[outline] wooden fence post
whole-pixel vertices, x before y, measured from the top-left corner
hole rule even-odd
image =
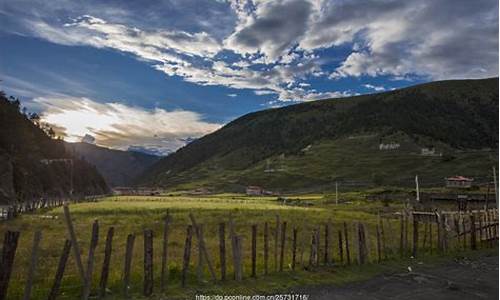
[[[351,263],[350,254],[349,241],[348,230],[347,223],[345,222],[343,223],[344,231],[344,235],[346,251],[346,259],[347,265],[350,265]]]
[[[329,222],[325,224],[325,233],[324,240],[325,238],[324,248],[324,264],[327,265],[330,263],[329,250],[329,244],[330,230]]]
[[[316,244],[317,240],[316,229],[313,229],[311,237],[311,247],[309,261],[309,265],[311,269],[315,266],[316,261],[316,257],[317,253],[316,254],[317,249]]]
[[[48,297],[48,300],[55,300],[58,294],[61,282],[65,269],[68,258],[70,253],[70,249],[72,245],[70,240],[66,240],[63,249],[62,253],[60,257],[59,262],[54,281]]]
[[[183,259],[183,264],[181,282],[182,287],[185,287],[186,285],[187,274],[189,266],[191,247],[192,236],[192,232],[193,228],[192,225],[188,225],[187,230],[185,243]]]
[[[143,291],[143,295],[147,297],[148,296],[152,295],[153,291],[153,235],[153,231],[148,229],[144,230],[144,274]]]
[[[456,239],[456,247],[457,245],[459,249],[460,247],[460,234],[459,219],[458,219],[456,214],[454,214],[453,217],[453,221],[455,229]]]
[[[286,236],[286,230],[287,222],[283,222],[282,224],[281,240],[281,244],[279,267],[279,271],[281,272],[283,271],[284,259],[285,246]]]
[[[204,239],[199,230],[197,230],[198,226],[195,219],[193,214],[191,212],[189,215],[193,226],[195,230],[195,234],[197,235],[197,238],[207,265],[213,281],[216,281],[216,277],[214,269],[206,247]]]
[[[321,229],[318,225],[318,227],[316,231],[316,236],[315,234],[316,240],[315,246],[316,248],[315,252],[316,254],[315,258],[316,260],[315,265],[318,266],[320,265],[320,245],[321,237],[320,239],[321,233]]]
[[[340,264],[342,264],[344,263],[343,252],[343,246],[342,231],[340,230],[338,230],[338,246],[339,256]]]
[[[112,243],[114,232],[114,227],[110,227],[108,230],[105,245],[104,261],[103,262],[100,281],[99,285],[100,289],[99,296],[101,298],[105,297],[106,293],[106,289],[109,275],[109,268],[111,259],[112,247]]]
[[[170,226],[171,218],[168,210],[167,209],[167,214],[164,221],[163,235],[162,252],[161,270],[160,285],[160,289],[163,293],[165,290],[169,272],[168,267],[168,247]]]
[[[203,230],[203,224],[197,224],[197,226],[194,226],[194,229],[198,238],[198,252],[197,259],[198,257],[197,266],[197,280],[201,282],[203,278],[203,270],[204,258],[203,253],[202,244],[199,240],[204,239]]]
[[[2,258],[0,267],[0,300],[7,299],[7,292],[12,270],[20,233],[17,231],[8,231],[5,233],[2,251]]]
[[[236,233],[234,227],[234,223],[232,218],[230,215],[229,222],[229,231],[231,243],[232,252],[233,268],[233,278],[236,279],[238,271],[239,264],[238,261],[238,253],[236,237]]]
[[[269,252],[269,231],[268,224],[266,221],[264,224],[264,274],[266,275],[268,274],[268,270]]]
[[[278,215],[276,215],[276,223],[275,234],[274,253],[274,259],[275,271],[278,271],[279,266],[278,265],[278,247],[279,243],[280,225],[280,216]]]
[[[226,257],[225,236],[225,223],[221,222],[223,223],[219,223],[219,247],[220,257],[221,275],[221,279],[223,282],[226,278]]]
[[[23,299],[26,300],[30,300],[34,276],[38,259],[39,246],[41,239],[42,235],[41,231],[37,231],[34,233],[33,244],[31,254],[30,266],[29,267],[27,274],[27,278],[25,286]]]
[[[419,222],[417,217],[413,213],[413,249],[412,253],[413,257],[417,257],[417,253],[419,236]]]
[[[483,220],[483,216],[479,211],[479,216],[478,214],[479,220],[479,241],[480,241],[479,245],[481,248],[484,240],[484,235]]]
[[[257,242],[257,225],[252,225],[252,248],[251,259],[252,267],[251,276],[255,278],[256,276],[256,268]]]
[[[129,297],[130,283],[131,264],[133,255],[133,251],[135,239],[135,235],[133,234],[129,234],[127,238],[125,257],[124,269],[123,278],[123,284],[124,282],[123,290],[125,297],[127,298]]]
[[[470,218],[470,233],[471,231],[470,237],[471,241],[470,242],[472,251],[477,249],[476,238],[476,230],[475,221],[475,217],[473,213],[471,213]]]
[[[463,215],[462,218],[463,238],[463,246],[464,250],[467,249],[467,225],[465,217],[465,215]]]
[[[85,300],[89,298],[92,285],[92,276],[93,272],[95,251],[98,243],[99,229],[99,225],[97,220],[93,221],[91,239],[88,256],[87,260],[86,279],[83,286],[82,295],[82,299]]]
[[[237,263],[236,272],[235,276],[237,281],[241,281],[243,277],[242,260],[243,260],[242,255],[242,237],[240,236],[235,236],[236,252],[237,254],[236,259]]]
[[[403,257],[404,255],[404,234],[405,230],[404,223],[405,215],[404,217],[404,213],[402,210],[400,218],[400,246],[399,244],[400,252],[400,256]]]
[[[298,231],[297,228],[293,228],[293,232],[292,247],[292,262],[291,266],[292,270],[295,270],[296,260],[297,242],[297,235]]]
[[[72,221],[68,205],[67,203],[64,203],[63,208],[66,223],[70,236],[73,253],[75,257],[75,263],[76,261],[78,271],[82,281],[82,283],[85,287],[86,283],[86,275],[83,266],[82,259],[81,261],[80,249]]]
[[[381,245],[380,232],[379,224],[377,224],[376,227],[376,238],[377,256],[377,262],[380,263],[382,259],[381,249]]]
[[[365,263],[364,243],[363,239],[362,226],[362,225],[359,221],[358,224],[357,229],[358,247],[357,251],[358,257],[358,263],[361,265]]]
[[[380,229],[381,243],[384,260],[388,258],[386,242],[386,240],[384,226],[383,222],[384,223],[382,218],[379,219],[380,223]]]
[[[405,210],[405,217],[404,222],[405,220],[404,228],[405,226],[404,239],[404,246],[405,254],[408,254],[409,250],[409,230],[410,216],[409,211]]]

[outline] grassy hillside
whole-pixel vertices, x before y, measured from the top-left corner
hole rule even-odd
[[[1,92],[0,100],[0,204],[11,203],[18,201],[28,201],[36,197],[49,196],[64,196],[69,194],[72,185],[71,178],[73,178],[74,194],[81,195],[101,194],[107,192],[108,188],[103,178],[95,168],[87,162],[76,157],[67,152],[63,141],[52,139],[41,129],[19,111],[19,102],[7,99],[5,95]],[[72,169],[70,163],[61,161],[49,163],[43,163],[55,159],[71,159],[73,163]]]
[[[139,175],[149,167],[160,159],[160,157],[143,153],[131,151],[123,151],[110,149],[86,143],[66,143],[66,148],[71,152],[78,156],[83,158],[87,161],[96,166],[96,167],[110,186],[127,186]]]
[[[458,174],[487,177],[492,164],[496,162],[498,143],[498,78],[479,80],[463,80],[435,82],[384,93],[339,99],[322,100],[248,114],[228,124],[221,129],[194,142],[161,160],[145,173],[142,184],[155,184],[169,187],[186,188],[206,186],[224,190],[239,189],[250,184],[259,184],[272,189],[287,190],[329,188],[334,180],[362,183],[369,185],[410,184],[415,174],[423,174],[430,184],[441,185],[443,176]],[[419,155],[423,147],[433,147],[444,154],[440,157],[426,157]],[[393,143],[402,145],[398,150],[378,150],[379,143]],[[281,169],[274,172],[264,172],[265,169]],[[284,166],[271,167],[273,163]]]

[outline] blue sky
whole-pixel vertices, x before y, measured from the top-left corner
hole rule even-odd
[[[42,113],[44,120],[52,124],[70,141],[80,140],[84,135],[92,135],[100,145],[121,149],[136,146],[167,153],[183,145],[187,137],[199,137],[248,112],[306,101],[385,91],[433,80],[498,76],[498,2],[489,0],[468,1],[464,0],[377,0],[350,1],[342,0],[229,0],[191,1],[187,0],[141,1],[2,0],[0,6],[0,87],[8,93],[20,97],[30,110]]]

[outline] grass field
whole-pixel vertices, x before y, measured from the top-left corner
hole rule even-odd
[[[355,258],[354,225],[358,220],[367,226],[371,262],[375,259],[374,227],[377,222],[379,211],[387,215],[403,208],[401,203],[365,202],[357,193],[341,195],[347,202],[335,205],[322,195],[296,196],[295,205],[285,205],[273,197],[253,197],[231,194],[193,197],[180,195],[151,197],[139,196],[108,197],[94,203],[71,204],[70,209],[85,263],[88,250],[92,223],[96,218],[101,226],[93,279],[93,290],[97,289],[104,253],[104,242],[107,230],[112,225],[115,229],[110,272],[108,284],[110,299],[122,299],[122,278],[126,237],[133,232],[136,236],[132,266],[131,293],[138,299],[142,292],[143,256],[143,229],[154,230],[154,265],[155,293],[158,298],[162,240],[163,220],[168,210],[172,218],[171,232],[169,244],[169,276],[166,296],[176,298],[189,298],[198,293],[258,293],[278,291],[294,286],[318,283],[339,283],[366,278],[395,266],[393,262],[377,265],[323,268],[316,272],[305,271],[299,266],[297,271],[291,273],[289,265],[291,258],[291,232],[294,227],[298,228],[298,262],[308,263],[311,235],[313,229],[328,222],[332,224],[332,240],[330,249],[334,260],[338,262],[337,232],[344,221],[349,223],[351,243],[351,259]],[[35,230],[42,230],[41,252],[34,287],[33,299],[45,299],[53,282],[55,271],[64,242],[68,235],[64,221],[62,207],[51,210],[23,215],[11,221],[0,223],[0,235],[7,230],[19,230],[21,235],[9,289],[9,299],[21,299],[28,267],[32,238]],[[204,225],[205,238],[212,262],[218,275],[220,267],[218,252],[218,224],[229,220],[230,215],[234,219],[237,234],[243,235],[244,280],[241,284],[232,279],[232,266],[230,240],[226,239],[228,273],[229,280],[223,283],[212,284],[206,266],[201,283],[196,277],[197,241],[193,236],[191,267],[186,289],[179,287],[186,227],[190,224],[188,213],[194,213],[198,223]],[[289,225],[285,251],[285,273],[274,273],[274,233],[276,214]],[[63,280],[60,299],[75,299],[79,295],[81,287],[74,259],[71,253]],[[257,279],[250,278],[250,253],[251,227],[254,223],[258,225],[257,254]],[[270,275],[263,277],[263,222],[269,222],[270,232]],[[399,241],[399,221],[389,219],[385,226],[387,248],[397,249]],[[322,225],[322,242],[324,233]]]

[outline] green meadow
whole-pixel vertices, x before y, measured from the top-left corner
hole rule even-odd
[[[252,197],[236,194],[227,194],[203,196],[189,196],[178,194],[167,196],[120,196],[104,198],[94,203],[70,204],[70,210],[85,266],[89,247],[92,222],[98,220],[100,228],[99,239],[94,267],[92,292],[96,296],[103,259],[106,234],[109,227],[114,226],[114,235],[107,299],[121,299],[123,288],[122,279],[127,235],[136,234],[132,264],[131,293],[134,299],[140,298],[142,293],[143,261],[143,233],[146,228],[154,231],[154,298],[190,298],[197,294],[250,294],[289,291],[291,287],[324,283],[338,284],[368,278],[379,273],[399,268],[402,262],[398,252],[399,242],[399,221],[393,213],[404,208],[400,202],[367,202],[360,193],[346,193],[341,195],[342,202],[337,205],[330,195],[305,195],[288,197],[288,203],[284,203],[276,197]],[[11,221],[0,223],[0,235],[7,230],[19,230],[21,234],[9,288],[8,299],[21,299],[29,263],[33,234],[37,229],[42,231],[41,249],[33,289],[33,299],[45,299],[50,291],[64,242],[68,235],[62,207],[23,215]],[[236,234],[243,236],[243,282],[233,281],[231,249],[229,230],[226,225],[227,278],[225,282],[212,283],[205,263],[202,277],[197,276],[198,248],[197,239],[193,236],[190,268],[186,287],[182,288],[180,284],[186,227],[191,224],[189,218],[190,212],[194,215],[198,224],[203,224],[205,240],[211,261],[219,277],[220,271],[218,224],[234,219]],[[365,266],[342,266],[339,261],[338,246],[338,231],[342,229],[343,222],[347,222],[350,236],[351,260],[356,261],[355,227],[358,221],[364,223],[367,230],[369,261]],[[330,255],[334,261],[328,266],[322,266],[313,271],[308,268],[312,231],[320,226],[321,232],[320,258],[323,262],[324,224],[331,223]],[[77,299],[81,290],[81,284],[72,252],[67,265],[58,299]],[[168,264],[169,274],[165,293],[159,293],[163,223],[167,210],[171,217]],[[284,272],[275,272],[274,249],[276,218],[279,214],[281,222],[287,221],[287,233],[285,245]],[[388,260],[381,264],[376,264],[376,251],[375,228],[380,213],[384,216],[384,229]],[[254,223],[258,226],[257,243],[257,278],[250,278],[251,264],[251,227]],[[270,232],[269,275],[263,275],[263,230],[265,221],[269,226]],[[292,252],[292,228],[298,229],[297,258],[297,268],[293,272],[290,267]]]

